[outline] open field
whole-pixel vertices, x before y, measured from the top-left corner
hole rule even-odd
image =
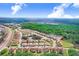
[[[71,43],[65,40],[63,40],[61,41],[62,47],[67,48],[72,48],[74,45]]]

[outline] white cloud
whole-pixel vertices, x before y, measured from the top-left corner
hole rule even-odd
[[[48,17],[52,17],[56,18],[57,16],[57,18],[61,17],[64,13],[64,12],[63,8],[57,8],[55,7],[53,11],[53,13],[49,14]]]
[[[68,15],[64,15],[63,18],[73,18],[73,16],[66,14]]]
[[[48,18],[79,18],[79,15],[75,16],[69,15],[71,14],[66,14],[65,12],[65,8],[69,7],[71,4],[72,3],[68,4],[61,4],[60,6],[54,7],[53,12],[48,15]],[[79,7],[79,4],[73,4],[72,6],[77,7],[75,6]]]
[[[12,15],[16,14],[19,10],[20,11],[25,4],[21,3],[16,3],[15,5],[11,7],[12,13]]]
[[[79,18],[79,14],[78,16],[75,16],[75,18]]]
[[[79,8],[79,3],[75,3],[74,2],[73,7]]]
[[[71,4],[61,4],[60,6],[54,7],[53,12],[48,15],[48,18],[62,18],[66,16],[67,17],[69,17],[69,15],[65,15],[65,10],[64,12],[65,8],[66,8]]]

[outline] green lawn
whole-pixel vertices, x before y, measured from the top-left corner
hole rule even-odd
[[[69,48],[73,47],[73,44],[65,40],[63,41],[61,41],[62,46],[65,48]]]
[[[66,49],[67,50],[63,50],[63,54],[64,56],[68,56],[68,50]]]

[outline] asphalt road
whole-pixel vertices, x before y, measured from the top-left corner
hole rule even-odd
[[[9,27],[6,27],[4,26],[6,30],[8,33],[4,39],[4,42],[0,44],[0,50],[1,50],[7,47],[8,44],[12,38],[13,32]]]

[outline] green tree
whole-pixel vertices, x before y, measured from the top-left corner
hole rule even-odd
[[[16,50],[15,56],[22,56],[23,54],[24,53],[20,50]]]
[[[79,55],[78,52],[79,54],[79,52],[72,48],[68,49],[68,55],[71,56],[75,56]]]
[[[0,55],[5,56],[7,56],[9,52],[10,51],[6,48],[4,49],[0,52]]]
[[[58,56],[58,54],[54,51],[50,51],[52,52],[45,52],[44,51],[43,56]]]

